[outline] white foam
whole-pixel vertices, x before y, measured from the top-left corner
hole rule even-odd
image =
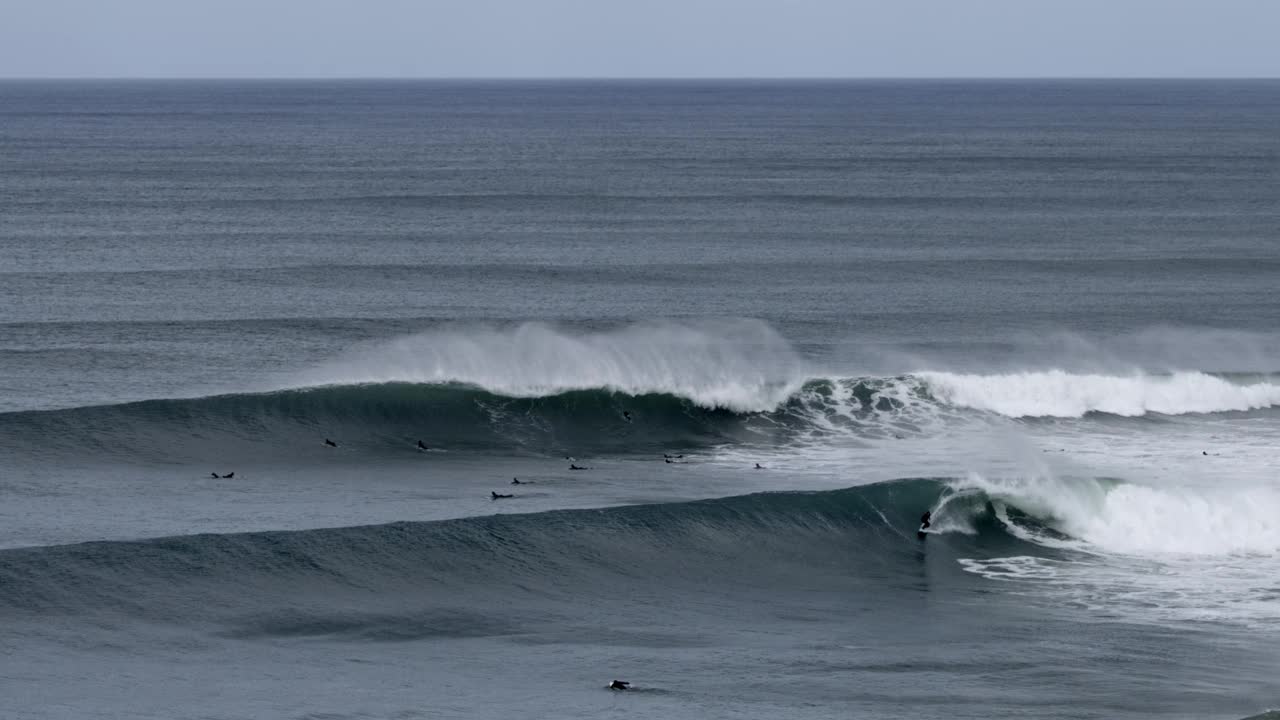
[[[630,394],[665,393],[684,397],[704,407],[746,412],[774,410],[804,384],[803,363],[785,339],[766,324],[748,319],[697,324],[647,323],[601,332],[574,332],[540,323],[527,323],[506,329],[473,329],[422,333],[353,353],[298,378],[305,385],[351,384],[397,382],[471,384],[497,394],[519,397],[535,397],[575,390],[601,388]]]
[[[1226,556],[1244,554],[1274,554],[1280,551],[1280,489],[1264,486],[1238,487],[1159,487],[1086,479],[1061,479],[1044,475],[1028,477],[992,479],[972,474],[952,486],[959,491],[980,490],[997,503],[1006,503],[1042,520],[1052,527],[1099,550],[1138,556]],[[1037,543],[1045,539],[1032,537]]]
[[[1270,382],[1236,384],[1222,378],[1199,372],[1181,372],[1168,375],[1127,375],[1075,374],[1057,370],[987,375],[923,372],[918,374],[934,397],[951,405],[988,411],[1011,417],[1080,417],[1092,411],[1125,416],[1140,416],[1148,413],[1177,414],[1241,411],[1280,405],[1280,386]]]
[[[1052,580],[1059,577],[1058,566],[1065,564],[1060,561],[1030,556],[1005,557],[984,559],[961,558],[957,561],[967,571],[994,580]]]

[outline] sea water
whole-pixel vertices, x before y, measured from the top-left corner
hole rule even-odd
[[[0,716],[16,718],[829,718],[1242,718],[1280,707],[1280,291],[1280,82],[1199,82],[28,82],[0,82]],[[915,536],[923,511],[933,511],[932,535]],[[613,678],[633,682],[632,693],[604,689]]]

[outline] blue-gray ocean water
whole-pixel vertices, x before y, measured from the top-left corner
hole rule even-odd
[[[0,83],[0,716],[7,718],[1170,718],[1239,720],[1280,708],[1280,82],[7,82]]]

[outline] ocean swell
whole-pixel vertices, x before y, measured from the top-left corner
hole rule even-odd
[[[556,390],[545,395],[511,394],[511,385],[495,388],[454,382],[341,385],[186,399],[165,399],[62,410],[0,413],[0,437],[11,451],[145,459],[215,458],[229,454],[288,455],[288,448],[310,447],[330,436],[354,450],[376,452],[425,440],[430,446],[453,449],[517,449],[539,453],[628,453],[748,442],[779,446],[796,440],[883,439],[936,432],[948,425],[1047,417],[1078,418],[1096,414],[1131,416],[1224,412],[1268,408],[1280,403],[1280,386],[1266,378],[1229,379],[1198,373],[1135,377],[1076,375],[1048,372],[982,376],[931,372],[894,377],[816,378],[788,386],[788,395],[767,387],[740,406],[766,409],[734,410],[713,399],[727,387],[744,388],[748,383],[723,384],[706,392],[691,391],[679,382],[668,387],[655,383],[652,392],[628,393],[611,386]]]
[[[529,599],[565,596],[578,604],[615,592],[614,585],[643,587],[652,577],[661,577],[668,589],[736,585],[758,585],[767,574],[784,585],[834,574],[854,578],[913,571],[903,560],[920,549],[914,532],[917,515],[936,501],[945,486],[938,480],[909,480],[837,491],[766,493],[705,501],[467,518],[453,520],[297,531],[184,536],[127,542],[98,542],[0,551],[0,617],[96,613],[181,622],[217,616],[222,608],[290,607],[297,615],[320,606],[373,618],[412,598],[430,599],[432,614],[445,615],[469,607],[468,598],[516,597]],[[1004,549],[1017,541],[997,532],[989,540]],[[302,633],[296,616],[281,632]],[[972,546],[968,536],[957,536],[953,542]],[[248,625],[262,632],[257,618],[247,618]]]
[[[360,640],[396,640],[519,633],[521,613],[542,606],[601,608],[643,597],[658,576],[667,592],[721,602],[726,598],[759,598],[764,593],[822,586],[849,598],[861,593],[889,593],[927,578],[931,587],[953,593],[1002,567],[1039,568],[1047,578],[1064,567],[1090,574],[1100,558],[1144,557],[1149,563],[1183,552],[1212,560],[1236,553],[1276,553],[1280,537],[1264,518],[1277,509],[1275,494],[1213,496],[1104,481],[994,480],[974,476],[960,479],[905,479],[833,491],[765,493],[702,501],[285,532],[257,532],[0,550],[0,619],[48,625],[54,615],[91,615],[109,621],[203,624],[213,633],[243,638],[316,636]],[[915,532],[921,511],[932,509],[935,533],[922,541]]]

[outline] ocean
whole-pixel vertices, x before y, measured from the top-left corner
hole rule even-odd
[[[0,717],[17,719],[716,718],[1098,718],[1275,719],[1280,695],[1280,81],[356,81],[0,81]]]

